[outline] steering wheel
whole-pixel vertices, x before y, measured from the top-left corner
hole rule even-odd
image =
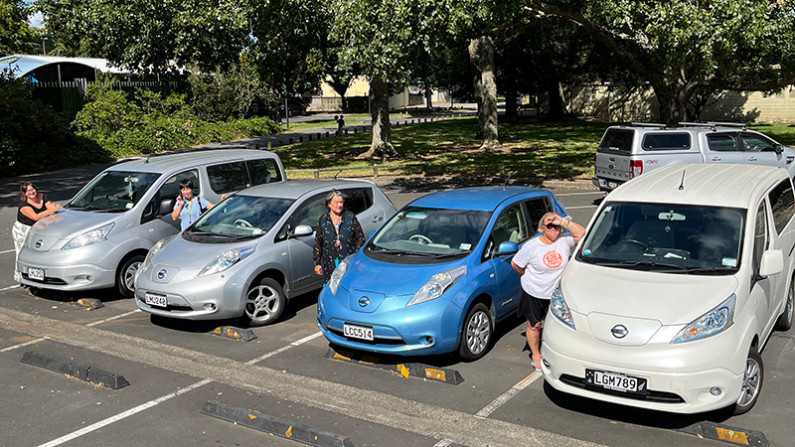
[[[237,226],[247,228],[253,228],[252,224],[246,220],[242,219],[237,219],[232,223]]]
[[[616,246],[620,244],[625,244],[641,246],[640,247],[645,250],[648,249],[648,246],[642,242],[634,239],[622,239],[615,244]]]
[[[415,234],[409,237],[409,241],[413,241],[423,245],[428,245],[433,243],[429,238],[421,234]]]

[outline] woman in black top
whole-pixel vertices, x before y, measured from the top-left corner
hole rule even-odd
[[[17,268],[18,256],[27,236],[30,227],[42,218],[57,212],[61,209],[60,204],[53,204],[45,199],[44,194],[39,192],[36,186],[30,182],[23,182],[20,186],[19,194],[20,200],[18,208],[17,219],[12,229],[12,236],[14,243],[16,255],[14,268],[14,280],[19,282],[19,274]]]
[[[315,273],[324,277],[324,282],[328,282],[333,271],[341,260],[354,253],[364,244],[365,240],[361,226],[354,214],[349,211],[343,211],[343,196],[339,191],[333,190],[326,196],[325,203],[329,211],[320,216],[316,233],[313,255]]]

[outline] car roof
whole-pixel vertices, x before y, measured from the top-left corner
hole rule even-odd
[[[114,165],[107,170],[132,171],[158,173],[166,173],[202,165],[239,160],[246,160],[268,158],[278,158],[275,154],[269,151],[250,149],[216,149],[208,150],[189,150],[172,153],[137,158]]]
[[[632,123],[628,125],[613,125],[608,127],[608,129],[616,129],[633,130],[642,133],[655,133],[666,132],[687,133],[694,134],[708,132],[739,132],[761,134],[760,132],[747,128],[744,124],[724,123],[681,123],[675,126],[668,126],[664,124],[656,123]]]
[[[491,187],[476,187],[447,190],[430,194],[411,202],[411,206],[434,208],[485,211],[493,211],[503,202],[508,199],[519,195],[540,196],[553,196],[550,192],[541,189],[523,186],[493,186]]]
[[[372,182],[364,180],[352,179],[329,179],[325,180],[291,180],[259,185],[248,188],[238,193],[238,195],[285,198],[288,199],[296,199],[314,191],[323,190],[329,190],[333,188],[341,189],[355,187],[371,187],[375,186]]]
[[[788,177],[787,171],[779,167],[721,163],[700,163],[696,164],[678,164],[665,166],[648,172],[622,185],[607,196],[608,201],[627,201],[657,203],[671,203],[750,208],[755,207],[758,199],[769,189]]]

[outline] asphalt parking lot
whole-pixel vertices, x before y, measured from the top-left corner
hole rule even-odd
[[[491,446],[546,445],[565,446],[606,445],[612,446],[739,445],[791,445],[795,432],[791,387],[795,386],[793,332],[774,333],[762,355],[766,369],[764,386],[757,406],[748,414],[734,418],[722,412],[683,416],[625,408],[558,394],[545,386],[543,378],[534,372],[524,346],[524,324],[517,319],[498,327],[496,344],[482,360],[466,364],[452,357],[407,359],[334,357],[315,324],[317,292],[292,301],[277,324],[251,330],[257,338],[247,342],[213,333],[217,327],[235,322],[189,323],[157,319],[138,311],[133,301],[117,298],[110,292],[30,295],[12,283],[14,251],[9,231],[16,215],[13,184],[1,197],[0,221],[6,230],[0,237],[0,321],[0,374],[5,398],[0,401],[2,445],[48,445],[113,446],[140,445],[203,446],[296,445],[307,434],[322,445]],[[130,384],[116,390],[20,361],[30,352],[96,371],[122,375]],[[552,189],[577,222],[587,223],[601,195],[591,189]],[[58,201],[75,193],[75,175],[57,173],[43,180],[62,187],[40,187]],[[424,193],[386,186],[385,191],[398,208]],[[105,306],[92,311],[75,303],[78,298],[100,298]],[[715,431],[712,424],[725,431],[724,441],[710,439],[703,431]],[[455,385],[439,379],[442,373],[448,378],[459,374],[463,381]],[[260,431],[249,426],[268,421],[271,431]],[[217,405],[232,410],[222,413],[234,420],[220,418]]]

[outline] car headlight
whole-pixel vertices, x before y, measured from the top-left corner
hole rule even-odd
[[[199,272],[198,277],[219,273],[224,271],[251,255],[255,250],[255,246],[227,250],[220,254],[210,262]]]
[[[87,246],[105,240],[108,234],[115,223],[111,223],[104,226],[85,232],[73,238],[64,245],[63,250],[67,250]]]
[[[559,287],[555,289],[550,298],[549,310],[560,321],[575,330],[575,325],[569,308],[565,301],[561,288]]]
[[[693,341],[709,337],[715,335],[724,331],[733,325],[733,318],[736,300],[736,296],[733,293],[729,298],[697,319],[690,323],[677,334],[671,343],[679,343]]]
[[[157,242],[154,245],[149,251],[146,256],[144,261],[139,270],[144,270],[150,266],[154,257],[158,254],[166,243],[168,239],[162,239]]]
[[[339,262],[332,274],[328,284],[329,289],[333,295],[335,295],[340,283],[346,272],[349,264],[349,257]]]
[[[439,297],[453,284],[466,274],[466,264],[458,267],[433,275],[411,298],[406,305],[407,307],[432,300]]]

